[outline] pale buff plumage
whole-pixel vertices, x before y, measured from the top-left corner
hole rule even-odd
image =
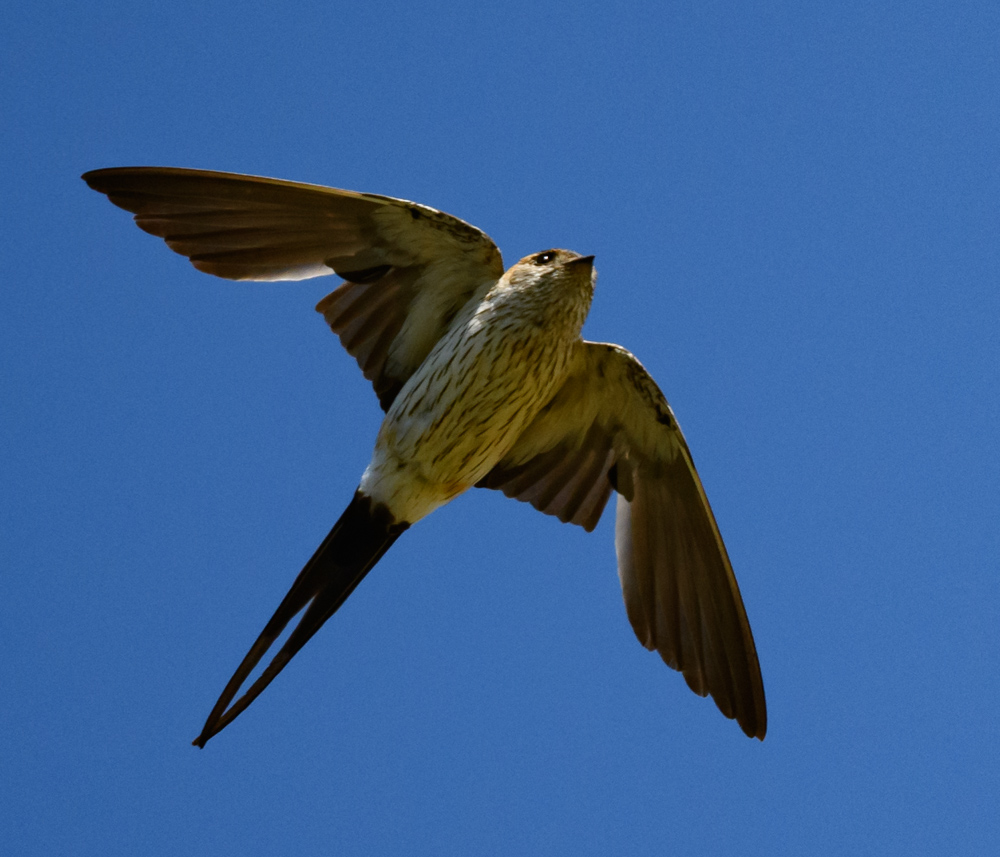
[[[406,527],[474,485],[493,488],[592,531],[611,493],[617,491],[616,552],[627,614],[640,641],[681,672],[695,693],[710,693],[726,716],[735,717],[748,735],[764,738],[767,712],[755,647],[731,565],[685,440],[662,393],[639,362],[623,348],[579,338],[593,292],[592,258],[559,249],[526,257],[505,273],[499,252],[486,234],[450,215],[404,200],[256,177],[168,168],[121,168],[87,173],[86,182],[135,215],[136,222],[205,272],[232,279],[268,280],[301,279],[337,272],[346,282],[316,306],[373,384],[386,415],[355,499],[305,568],[224,691],[197,743],[202,745],[241,712],[339,605]],[[229,708],[244,681],[288,622],[307,604],[306,615],[260,679]]]
[[[372,461],[361,478],[360,490],[388,507],[397,519],[413,523],[482,480],[515,444],[525,427],[562,386],[581,345],[580,331],[593,295],[592,260],[567,251],[551,251],[521,260],[493,285],[479,303],[468,302],[391,404],[377,437]]]

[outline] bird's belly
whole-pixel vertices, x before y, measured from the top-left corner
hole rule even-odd
[[[445,355],[432,353],[401,391],[382,424],[371,463],[362,480],[362,491],[387,504],[398,519],[412,523],[479,482],[506,453],[534,417],[563,383],[573,344],[561,344],[550,337],[537,336],[533,339],[503,338],[476,348],[480,343],[464,341]]]

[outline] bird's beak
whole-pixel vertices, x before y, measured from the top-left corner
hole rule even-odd
[[[596,256],[592,255],[587,256],[580,256],[565,263],[568,265],[585,264],[589,266],[592,266],[595,257]]]

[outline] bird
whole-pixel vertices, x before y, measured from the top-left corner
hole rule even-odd
[[[343,282],[315,307],[372,384],[384,414],[371,459],[347,508],[304,567],[229,681],[193,744],[202,747],[247,708],[340,606],[407,528],[474,486],[495,489],[589,532],[595,528],[612,493],[616,496],[615,552],[627,616],[640,643],[681,674],[693,692],[712,699],[749,736],[763,740],[767,729],[765,696],[756,648],[734,571],[683,433],[663,393],[637,358],[622,346],[581,338],[596,283],[595,257],[560,248],[533,253],[505,270],[498,247],[483,231],[449,214],[405,199],[235,173],[164,167],[117,167],[86,172],[81,178],[204,273],[231,280],[284,281],[336,274]],[[301,612],[301,619],[243,695],[236,697],[286,627]]]

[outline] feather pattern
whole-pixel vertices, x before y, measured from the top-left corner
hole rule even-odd
[[[683,435],[663,394],[638,360],[621,346],[583,341],[578,352],[576,367],[554,398],[479,485],[498,489],[560,519],[594,529],[612,488],[617,490],[616,552],[626,612],[641,644],[658,652],[668,665],[682,672],[690,688],[700,695],[711,694],[723,714],[738,721],[748,735],[763,738],[766,732],[766,705],[755,645],[731,563]]]
[[[338,273],[350,282],[353,275],[366,288],[361,291],[340,287],[317,306],[342,340],[347,322],[342,315],[344,299],[362,319],[348,334],[351,345],[345,344],[375,388],[383,409],[387,410],[397,392],[419,366],[465,304],[484,295],[504,272],[499,250],[485,233],[451,215],[405,200],[275,179],[209,171],[152,167],[124,167],[87,172],[83,177],[89,186],[106,194],[113,203],[133,213],[140,229],[164,239],[170,248],[189,259],[198,270],[228,279],[270,281],[297,280]]]

